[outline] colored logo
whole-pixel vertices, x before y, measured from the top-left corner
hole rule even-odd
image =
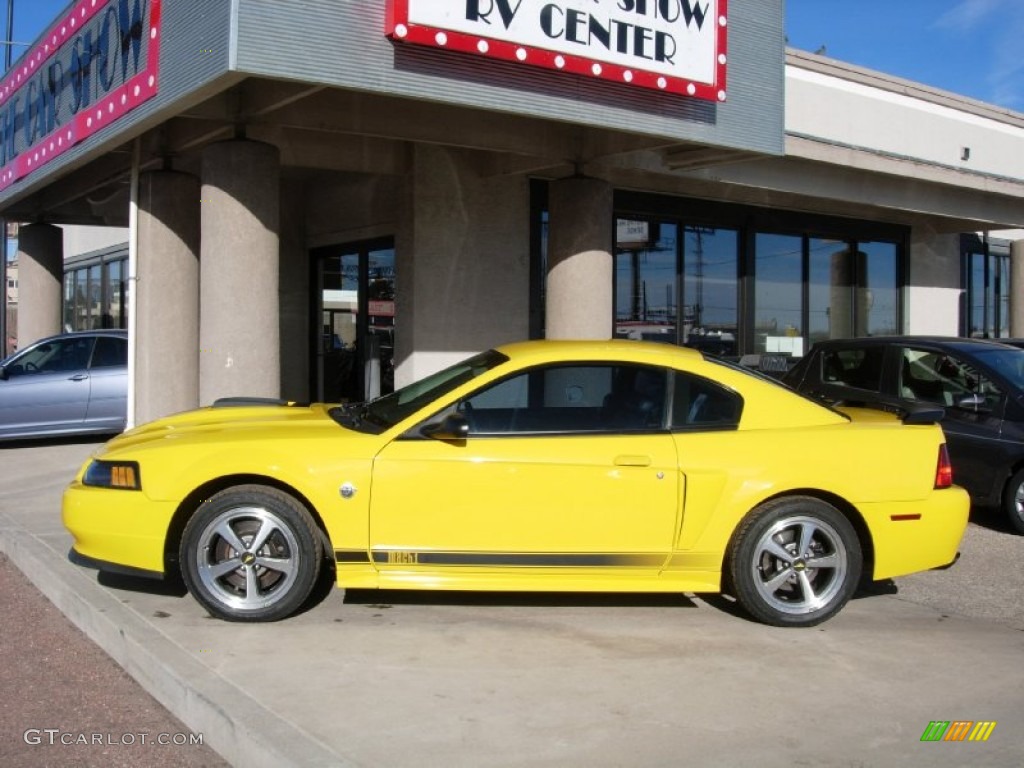
[[[926,742],[947,741],[951,742],[976,741],[987,741],[997,725],[996,721],[931,721],[925,729],[919,741]]]

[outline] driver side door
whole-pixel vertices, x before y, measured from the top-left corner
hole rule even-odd
[[[374,460],[370,532],[372,555],[381,572],[383,586],[390,572],[398,579],[427,572],[446,581],[472,577],[477,568],[515,578],[535,576],[556,578],[655,575],[668,557],[680,518],[682,486],[674,440],[664,425],[667,373],[659,369],[609,364],[547,365],[515,374],[468,397],[426,421],[434,424],[451,412],[469,423],[464,439],[432,439],[417,428],[386,446]]]

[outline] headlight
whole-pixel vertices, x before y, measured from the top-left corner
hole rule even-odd
[[[130,490],[141,490],[141,480],[138,462],[93,460],[84,473],[82,481],[84,485],[97,487]]]

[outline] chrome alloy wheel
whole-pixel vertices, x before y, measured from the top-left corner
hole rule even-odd
[[[242,611],[257,611],[277,603],[292,589],[303,552],[291,527],[273,512],[258,506],[237,506],[225,510],[211,520],[199,534],[199,546],[195,549],[197,575],[210,596],[230,609]]]
[[[829,523],[811,516],[795,516],[779,519],[756,542],[750,568],[756,590],[767,605],[781,613],[793,615],[807,614],[828,606],[845,587],[849,566],[847,552],[840,534]]]

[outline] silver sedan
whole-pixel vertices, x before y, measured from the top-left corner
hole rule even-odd
[[[42,339],[17,352],[0,363],[0,440],[96,433],[117,433],[125,429],[127,393],[127,333],[119,330],[98,330],[59,335]]]

